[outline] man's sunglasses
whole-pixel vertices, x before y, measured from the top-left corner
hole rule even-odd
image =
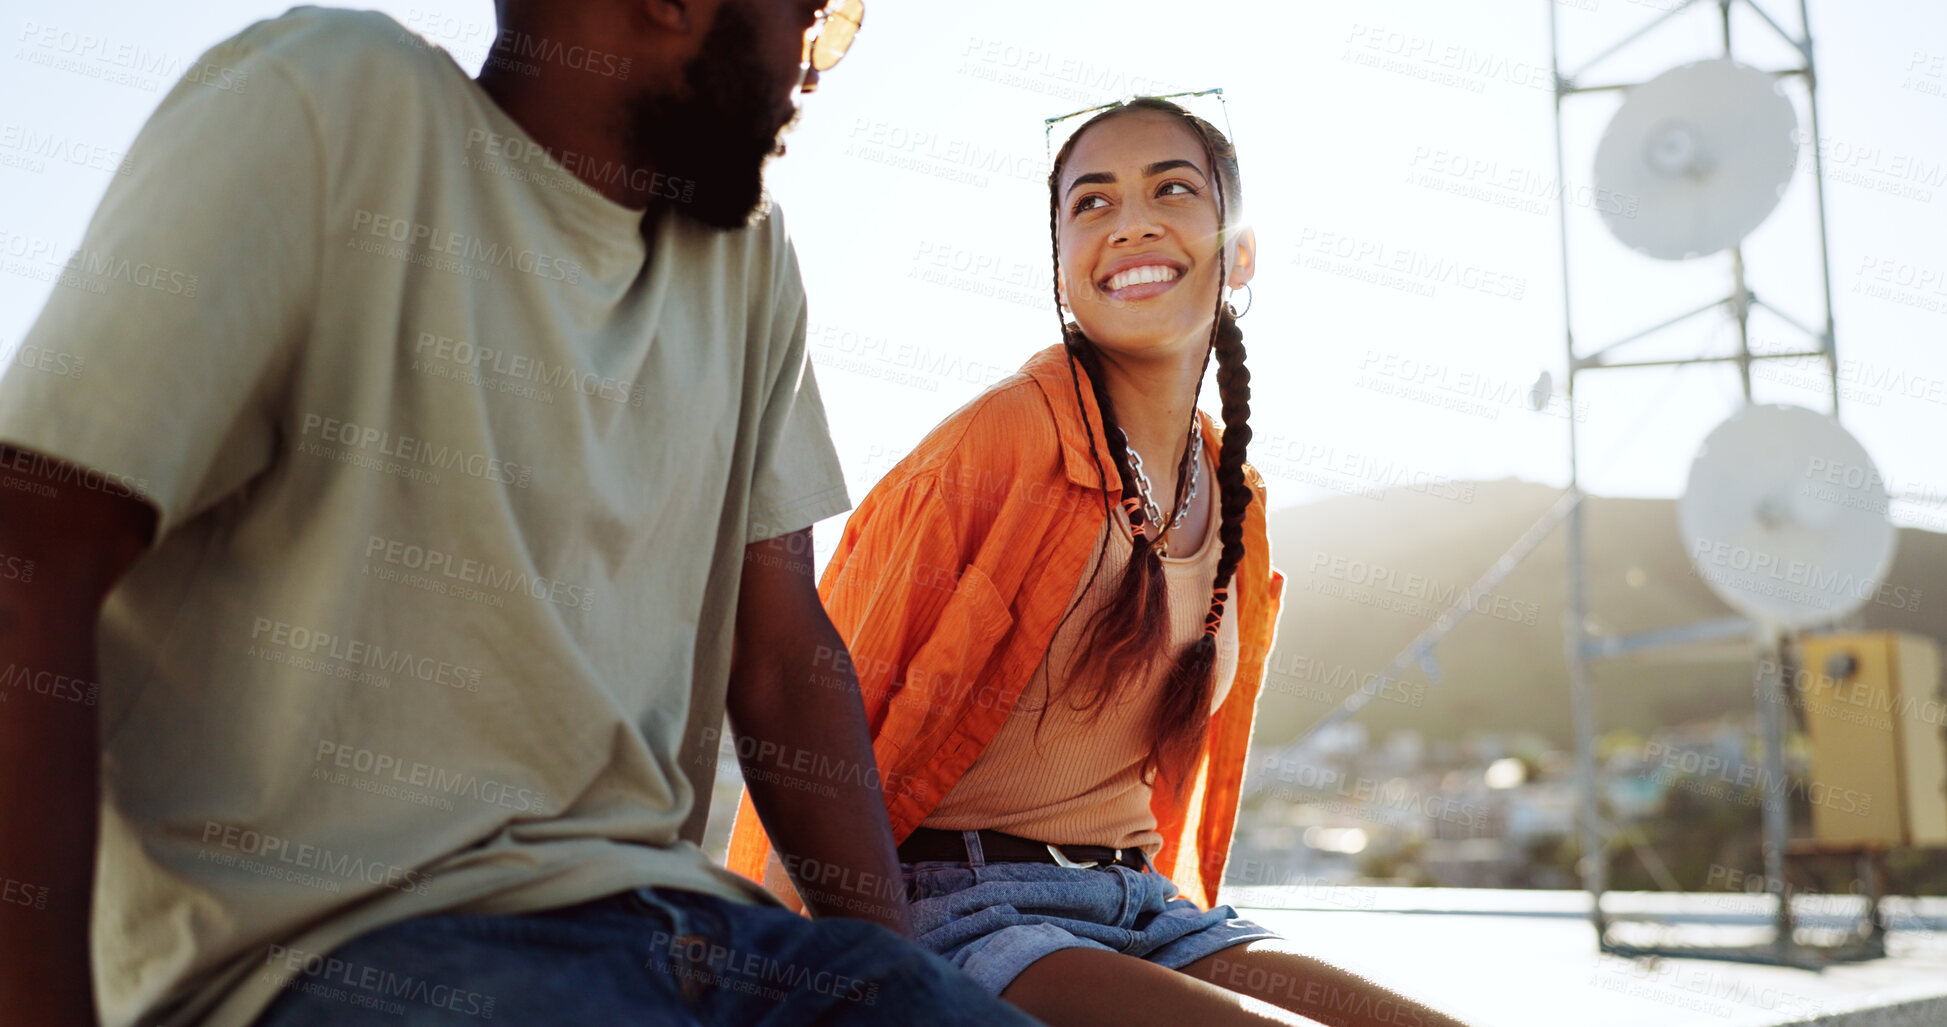
[[[804,64],[821,73],[829,70],[837,64],[847,52],[862,26],[864,11],[864,0],[837,0],[816,14],[816,23],[807,31],[803,60]]]

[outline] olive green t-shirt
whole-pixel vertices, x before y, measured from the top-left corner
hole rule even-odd
[[[313,955],[388,923],[437,911],[512,912],[564,905],[641,885],[676,886],[754,903],[769,897],[703,857],[700,838],[722,715],[743,548],[850,508],[805,348],[806,305],[795,257],[778,214],[744,230],[716,231],[682,216],[683,182],[661,182],[672,203],[645,244],[642,215],[596,194],[540,149],[450,58],[379,13],[297,8],[220,44],[195,64],[145,125],[74,255],[52,269],[53,295],[0,382],[0,441],[27,451],[0,471],[16,502],[42,501],[22,472],[46,455],[87,470],[57,487],[138,495],[160,510],[159,537],[110,596],[99,627],[99,689],[70,688],[72,701],[99,702],[104,796],[93,938],[98,1005],[105,1024],[247,1024]],[[62,701],[38,669],[3,666],[0,685],[13,701]]]

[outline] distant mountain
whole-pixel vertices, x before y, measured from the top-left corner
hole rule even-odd
[[[1515,480],[1445,483],[1423,491],[1404,487],[1271,512],[1272,561],[1287,577],[1279,633],[1256,723],[1259,744],[1285,742],[1322,717],[1365,678],[1380,671],[1556,502],[1560,489]],[[1563,628],[1566,590],[1564,530],[1558,527],[1436,650],[1439,681],[1412,670],[1356,716],[1376,737],[1409,726],[1432,738],[1456,738],[1471,730],[1534,731],[1567,748],[1573,741]],[[1590,627],[1604,635],[1623,635],[1733,616],[1692,571],[1679,536],[1673,500],[1595,498],[1585,505]],[[1594,664],[1597,728],[1648,728],[1752,709],[1752,649],[1734,640]],[[1947,535],[1902,528],[1885,601],[1867,605],[1862,627],[1916,632],[1947,644]]]

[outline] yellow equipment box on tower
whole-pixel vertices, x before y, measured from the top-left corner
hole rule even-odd
[[[1942,695],[1939,648],[1924,636],[1892,632],[1806,635],[1798,638],[1798,671],[1793,677],[1794,701],[1802,708],[1811,751],[1810,784],[1812,842],[1816,848],[1879,848],[1893,846],[1947,846],[1947,696]],[[1819,794],[1848,796],[1848,802],[1819,802]]]

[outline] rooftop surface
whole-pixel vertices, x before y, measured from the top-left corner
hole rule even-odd
[[[1498,1027],[1636,1027],[1775,1027],[1812,1023],[1825,1027],[1947,1027],[1947,898],[1888,899],[1882,908],[1890,926],[1887,958],[1830,965],[1821,970],[1688,958],[1630,959],[1599,953],[1583,892],[1314,886],[1227,889],[1221,899],[1321,958],[1347,966],[1473,1023]],[[1770,940],[1770,898],[1736,893],[1618,893],[1605,897],[1604,908],[1612,919],[1632,921],[1611,933],[1639,945],[1763,945]],[[1849,896],[1805,896],[1794,904],[1804,942],[1831,940],[1857,919],[1864,902]]]

